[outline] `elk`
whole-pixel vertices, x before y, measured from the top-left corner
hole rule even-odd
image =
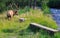
[[[13,18],[14,15],[18,15],[17,10],[8,10],[7,13],[7,18],[9,19]]]

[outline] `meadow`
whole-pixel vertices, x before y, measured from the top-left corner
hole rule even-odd
[[[55,22],[50,14],[49,15],[42,13],[44,12],[40,9],[34,9],[36,10],[31,9],[27,10],[25,9],[21,9],[19,10],[18,11],[19,15],[18,16],[14,16],[12,20],[10,20],[6,19],[6,13],[4,13],[0,14],[0,38],[60,38],[59,34],[60,36],[60,33],[59,32],[51,36],[46,32],[47,31],[42,30],[38,32],[33,32],[36,30],[32,31],[30,30],[29,25],[31,23],[37,23],[51,28],[56,29],[57,29],[57,25],[56,22]],[[24,22],[20,22],[19,19],[20,18],[25,18],[25,21]],[[5,12],[6,12],[6,11],[5,10]],[[38,30],[37,29],[37,31],[38,31]]]

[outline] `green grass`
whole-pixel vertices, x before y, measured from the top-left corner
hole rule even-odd
[[[43,14],[43,12],[40,10],[39,9],[36,9],[36,10],[30,9],[29,11],[26,12],[26,11],[22,13],[22,12],[19,10],[19,12],[20,14],[18,16],[14,16],[13,19],[9,20],[5,18],[6,16],[5,13],[2,14],[0,14],[0,38],[55,38],[55,37],[60,38],[59,36],[59,33],[58,33],[52,37],[48,33],[42,30],[38,32],[35,33],[33,32],[29,29],[29,25],[31,22],[34,22],[51,28],[57,29],[57,25],[56,22],[54,21],[51,16],[48,17],[48,16]],[[25,18],[25,21],[21,23],[21,22],[19,22],[19,18],[23,17],[22,18]],[[20,12],[21,12],[21,13]],[[37,31],[38,31],[38,30]]]

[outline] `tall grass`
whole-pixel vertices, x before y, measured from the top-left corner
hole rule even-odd
[[[25,11],[24,13],[22,13],[17,16],[14,16],[12,20],[9,20],[5,18],[6,16],[5,14],[2,14],[0,15],[0,32],[1,33],[0,36],[1,38],[51,38],[51,36],[47,33],[45,31],[42,30],[42,31],[39,31],[39,32],[35,33],[31,31],[29,28],[29,25],[31,22],[34,22],[51,28],[57,29],[57,25],[56,22],[52,19],[52,17],[49,17],[43,14],[43,12],[40,9],[35,9],[34,11],[33,9],[29,9],[29,11],[27,11],[27,12]],[[19,18],[25,18],[25,21],[24,22],[21,22],[19,21]],[[56,37],[59,38],[58,34],[55,35],[55,36],[52,37]],[[22,11],[19,11],[19,13]],[[26,13],[25,12],[26,12]]]

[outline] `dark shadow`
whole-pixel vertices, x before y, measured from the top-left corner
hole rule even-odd
[[[12,29],[3,29],[2,32],[7,33],[12,33],[16,30]]]
[[[48,4],[47,3],[48,7],[53,8],[60,9],[60,1],[58,0],[50,0]]]
[[[34,34],[38,32],[42,34],[42,35],[46,35],[46,37],[50,36],[51,38],[54,37],[54,32],[44,29],[41,28],[36,26],[31,25],[27,28],[31,30],[29,31],[32,31]]]
[[[40,28],[39,28],[35,26],[31,25],[26,29],[28,29],[32,32],[36,33],[40,31]]]

